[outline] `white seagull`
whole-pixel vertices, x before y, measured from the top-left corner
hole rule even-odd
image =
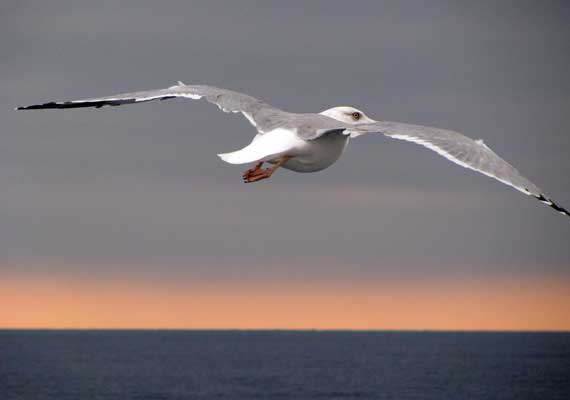
[[[381,133],[388,137],[416,143],[432,150],[455,163],[493,178],[537,199],[562,214],[570,217],[570,213],[547,197],[540,189],[494,152],[481,140],[473,140],[457,132],[430,127],[403,123],[373,120],[356,108],[345,106],[331,108],[318,113],[291,113],[276,108],[254,97],[233,91],[204,85],[187,85],[179,81],[175,86],[163,89],[134,92],[89,99],[47,103],[21,107],[16,110],[51,109],[116,106],[124,104],[139,103],[158,99],[163,100],[175,98],[205,99],[226,112],[241,113],[258,131],[250,144],[239,150],[218,155],[221,159],[230,164],[256,163],[255,167],[248,170],[242,176],[245,183],[256,182],[270,177],[280,167],[299,172],[316,172],[329,167],[341,156],[350,139],[369,133]],[[264,163],[273,164],[268,168],[263,168]]]

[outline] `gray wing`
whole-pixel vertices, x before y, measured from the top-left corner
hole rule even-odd
[[[542,190],[535,185],[522,175],[512,166],[500,157],[481,140],[473,140],[457,132],[430,127],[393,122],[381,121],[371,124],[356,125],[346,131],[353,137],[372,132],[382,133],[391,138],[417,143],[434,151],[451,161],[466,168],[476,171],[495,179],[539,200],[562,214],[570,217],[570,213],[543,194]]]
[[[241,113],[261,132],[267,132],[287,120],[287,113],[251,96],[234,91],[203,85],[186,85],[179,81],[178,84],[168,88],[119,94],[105,97],[68,101],[46,103],[21,107],[16,110],[51,109],[58,109],[92,107],[99,108],[107,106],[116,106],[127,104],[140,103],[155,100],[165,100],[175,98],[205,99],[216,105],[225,112]]]

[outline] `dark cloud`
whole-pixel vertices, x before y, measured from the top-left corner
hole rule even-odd
[[[482,139],[560,203],[569,207],[570,82],[567,78],[570,7],[564,2],[399,2],[324,2],[271,4],[262,2],[55,1],[22,1],[1,9],[0,114],[4,125],[0,139],[0,265],[40,270],[85,267],[85,273],[114,274],[118,264],[127,266],[123,272],[157,274],[156,268],[171,276],[253,278],[275,279],[292,276],[375,279],[390,276],[456,276],[570,272],[570,252],[567,245],[570,223],[545,206],[487,178],[459,168],[423,148],[378,137],[365,137],[352,143],[341,162],[320,174],[301,175],[284,171],[260,185],[240,185],[241,168],[222,164],[214,154],[239,148],[249,141],[253,131],[247,122],[201,102],[175,101],[112,109],[45,112],[14,112],[13,107],[42,101],[90,97],[130,90],[165,87],[179,79],[192,83],[208,83],[244,91],[290,111],[317,111],[335,105],[349,104],[364,108],[371,116],[454,129]]]

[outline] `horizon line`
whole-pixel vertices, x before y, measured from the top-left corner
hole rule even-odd
[[[358,329],[342,328],[338,329],[304,328],[162,328],[151,328],[147,327],[129,328],[100,328],[96,327],[88,328],[76,328],[66,327],[62,328],[44,327],[27,328],[23,327],[0,327],[0,332],[7,331],[138,331],[142,332],[155,331],[161,331],[170,332],[174,331],[185,332],[347,332],[364,333],[397,332],[422,333],[570,333],[570,330],[542,329],[536,330],[498,329],[404,329],[391,328],[383,329]]]

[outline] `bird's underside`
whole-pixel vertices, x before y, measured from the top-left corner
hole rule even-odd
[[[369,133],[381,133],[388,137],[416,143],[434,151],[451,161],[466,168],[479,172],[510,186],[523,193],[534,197],[563,215],[570,216],[568,211],[554,202],[535,185],[523,176],[513,167],[495,153],[480,140],[473,140],[457,132],[429,127],[402,123],[372,120],[360,111],[350,107],[336,107],[317,114],[304,114],[290,113],[276,108],[254,97],[237,92],[205,85],[186,85],[180,82],[176,85],[163,89],[134,92],[98,98],[58,102],[52,102],[16,108],[20,110],[59,109],[92,107],[97,108],[176,98],[204,99],[216,105],[225,112],[240,113],[255,127],[258,133],[251,144],[238,151],[219,155],[224,161],[234,164],[256,163],[254,167],[244,172],[242,178],[247,184],[270,178],[278,168],[282,167],[301,172],[311,172],[326,168],[337,160],[350,138]],[[334,136],[338,143],[333,146],[322,146]],[[262,168],[265,162],[272,164],[269,168]]]

